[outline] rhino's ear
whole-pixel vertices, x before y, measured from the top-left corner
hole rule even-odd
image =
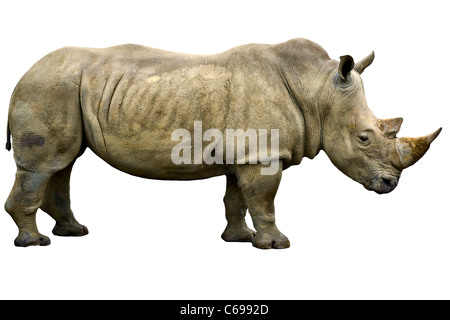
[[[374,60],[375,55],[373,50],[369,55],[357,63],[356,64],[354,69],[360,74],[362,74],[365,69],[369,66],[371,65]]]
[[[352,57],[348,55],[346,55],[340,57],[340,61],[338,69],[340,78],[343,81],[348,82],[350,79],[350,74],[355,65],[354,61]]]
[[[396,138],[396,134],[399,132],[401,125],[403,121],[403,118],[399,117],[400,118],[386,119],[379,120],[379,126],[385,137],[390,138]]]

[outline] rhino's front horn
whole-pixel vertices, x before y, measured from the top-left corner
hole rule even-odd
[[[440,128],[431,134],[426,136],[415,138],[396,138],[396,146],[400,161],[402,170],[412,165],[418,161],[426,152],[429,148],[430,144],[434,141],[439,134],[443,128]]]

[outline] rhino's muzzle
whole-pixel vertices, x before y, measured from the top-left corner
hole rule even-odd
[[[388,193],[394,190],[398,184],[398,178],[392,177],[381,177],[382,182],[381,185],[380,192],[377,193]]]
[[[379,194],[383,194],[388,193],[392,191],[397,187],[399,179],[396,177],[385,175],[383,175],[371,181],[370,185],[367,189],[374,191]]]

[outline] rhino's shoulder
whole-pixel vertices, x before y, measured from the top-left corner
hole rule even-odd
[[[322,46],[310,40],[302,38],[296,38],[279,44],[274,46],[275,51],[281,55],[294,55],[298,56],[307,57],[311,59],[315,59],[326,60],[330,59],[328,54],[326,50]]]

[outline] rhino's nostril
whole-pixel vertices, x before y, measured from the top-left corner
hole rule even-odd
[[[387,187],[392,189],[392,190],[396,187],[398,183],[398,179],[394,177],[381,177],[382,183]]]
[[[388,186],[392,186],[391,185],[392,180],[387,178],[383,178],[383,177],[381,178],[384,184]]]

